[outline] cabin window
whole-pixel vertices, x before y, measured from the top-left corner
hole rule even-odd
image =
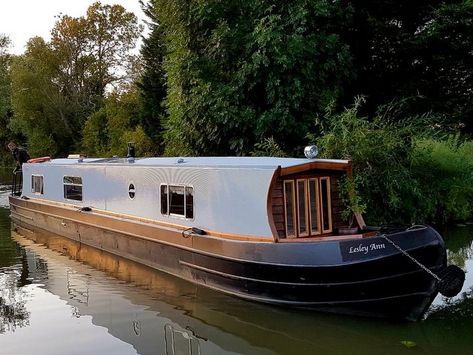
[[[174,186],[170,185],[169,188],[169,213],[170,215],[181,216],[185,216],[185,209],[184,186]]]
[[[32,175],[32,184],[31,182],[32,189],[32,193],[37,194],[43,194],[43,176],[37,175]]]
[[[168,215],[168,185],[161,185],[161,214],[166,215]]]
[[[312,235],[320,234],[320,215],[319,211],[320,209],[319,205],[320,201],[319,192],[319,186],[318,179],[314,178],[309,180],[309,198],[310,220],[310,230]]]
[[[331,204],[330,181],[329,177],[320,178],[321,204],[321,208],[322,212],[321,216],[322,222],[322,233],[328,233],[332,231],[332,227]]]
[[[304,237],[333,232],[332,231],[331,195],[330,190],[330,177],[322,177],[318,178],[287,180],[284,181],[284,199],[285,213],[286,237]]]
[[[286,220],[286,237],[296,237],[295,227],[295,223],[294,222],[296,213],[295,210],[295,196],[294,181],[284,181],[284,198],[285,202]]]
[[[186,187],[186,198],[185,196],[186,205],[185,214],[186,218],[191,219],[195,218],[194,217],[193,212],[193,188],[191,187]]]
[[[301,179],[297,181],[297,208],[298,206],[297,212],[299,217],[298,220],[298,235],[302,237],[309,235],[308,229],[307,196],[307,179]]]
[[[171,216],[179,217],[183,217],[187,219],[193,219],[194,215],[193,202],[194,204],[193,195],[193,187],[180,185],[161,185],[161,214]]]
[[[82,201],[82,177],[66,176],[63,178],[64,186],[64,198],[70,200]]]

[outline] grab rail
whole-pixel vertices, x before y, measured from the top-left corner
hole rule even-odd
[[[14,170],[12,176],[12,184],[11,195],[14,196],[21,196],[22,192],[22,170]]]

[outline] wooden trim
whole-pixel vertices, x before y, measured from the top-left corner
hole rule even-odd
[[[321,225],[322,233],[331,233],[333,229],[332,222],[332,216],[331,195],[331,190],[330,177],[321,177],[319,180],[320,185],[321,213]],[[324,229],[324,213],[323,204],[322,197],[323,199],[322,188],[322,181],[327,181],[327,201],[328,219],[329,227],[328,229]]]
[[[348,163],[348,164],[346,172],[348,178],[351,179],[353,176],[353,167],[351,159]]]
[[[292,212],[293,224],[294,232],[293,234],[289,234],[288,230],[287,215],[287,211],[285,207],[285,222],[286,238],[296,238],[297,236],[297,228],[298,230],[297,222],[297,218],[295,202],[295,197],[296,199],[295,192],[295,181],[293,180],[284,180],[283,183],[284,206],[287,206],[286,185],[286,183],[291,184],[292,184]]]
[[[320,242],[329,241],[350,240],[361,239],[374,236],[376,235],[376,232],[371,232],[367,233],[363,233],[350,235],[338,235],[318,236],[303,238],[281,240],[282,243],[307,243]]]
[[[275,241],[279,241],[279,234],[274,221],[273,212],[273,207],[272,198],[273,192],[276,186],[278,179],[280,175],[280,168],[277,168],[275,172],[274,173],[269,186],[267,196],[267,213],[269,225]],[[285,216],[285,212],[284,199],[283,201],[283,210]]]
[[[319,178],[312,178],[308,179],[308,193],[309,199],[308,197],[309,207],[309,217],[310,225],[309,232],[310,230],[310,235],[319,235],[321,234],[320,201],[319,180]],[[311,181],[314,182],[315,190],[316,217],[317,221],[317,228],[315,232],[313,231],[312,224],[312,207],[310,195],[310,185]]]
[[[303,164],[284,168],[281,168],[281,172],[280,176],[285,176],[299,173],[304,172],[310,170],[326,170],[345,171],[349,174],[352,174],[348,172],[351,171],[351,161],[330,162],[322,161],[314,161]]]

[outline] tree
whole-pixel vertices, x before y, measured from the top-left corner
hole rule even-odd
[[[10,75],[10,57],[8,53],[8,48],[10,43],[9,38],[1,34],[0,35],[0,146],[5,147],[11,137],[11,133],[8,127],[9,121],[12,113],[11,108],[11,98]],[[3,149],[0,149],[0,161],[4,160],[5,154]]]
[[[464,125],[466,131],[473,134],[473,108],[471,104],[473,100],[473,53],[471,49],[473,45],[473,1],[461,1],[453,4],[445,4],[434,11],[432,20],[423,27],[416,44],[419,49],[419,57],[417,65],[420,69],[418,77],[418,85],[427,102],[425,108],[442,114],[448,118],[447,122]]]
[[[100,2],[96,2],[88,8],[85,20],[87,38],[85,54],[95,59],[92,63],[93,80],[96,92],[102,94],[107,86],[121,81],[125,78],[124,71],[129,60],[131,50],[135,47],[136,41],[143,29],[141,25],[138,25],[136,15],[126,11],[121,5],[101,5]]]
[[[82,144],[84,151],[87,155],[110,156],[116,155],[123,156],[127,154],[127,142],[133,141],[136,145],[136,154],[140,156],[151,155],[155,153],[156,148],[139,123],[137,119],[140,109],[141,102],[137,88],[132,85],[126,92],[115,92],[111,93],[105,98],[103,107],[89,116],[84,126],[83,133],[83,140]]]
[[[128,76],[124,69],[128,65],[129,53],[139,35],[141,27],[137,23],[137,17],[118,5],[102,5],[97,2],[90,6],[85,17],[60,16],[53,29],[51,43],[46,43],[41,37],[30,40],[24,55],[15,60],[12,70],[14,89],[14,109],[15,115],[12,121],[12,127],[26,134],[30,145],[30,152],[34,155],[41,154],[62,155],[74,150],[80,150],[82,128],[88,116],[101,109],[108,87],[121,85]]]
[[[351,77],[349,48],[341,42],[338,32],[346,19],[338,4],[315,0],[303,0],[294,2],[258,0],[242,5],[242,1],[204,1],[198,2],[157,0],[153,2],[153,36],[148,39],[145,50],[152,48],[165,53],[157,59],[145,58],[146,66],[155,69],[154,74],[164,71],[166,94],[164,102],[166,113],[164,136],[167,154],[246,154],[252,151],[254,144],[270,137],[283,144],[285,149],[290,151],[303,144],[300,140],[312,122],[313,116],[322,110],[332,100],[336,100],[343,91],[342,83]],[[150,96],[153,91],[145,89]],[[165,86],[160,84],[159,91]]]
[[[379,107],[385,105],[394,100],[403,100],[408,103],[402,115],[422,114],[430,111],[438,115],[430,115],[434,120],[454,124],[463,123],[472,129],[471,93],[473,92],[473,55],[471,51],[473,27],[473,3],[469,0],[433,1],[429,0],[411,1],[407,0],[391,1],[342,1],[343,5],[352,12],[352,21],[345,28],[342,38],[349,45],[353,60],[356,80],[346,83],[343,104],[348,105],[356,95],[364,95],[368,100],[363,110],[370,117],[375,117]]]
[[[71,117],[75,114],[74,110],[61,92],[61,84],[57,79],[57,66],[58,60],[50,46],[39,36],[28,41],[25,55],[16,57],[12,62],[12,104],[14,112],[14,116],[11,121],[11,126],[14,131],[23,133],[28,139],[29,151],[32,156],[45,155],[49,154],[53,155],[62,151],[67,151],[69,145],[74,144],[74,138],[77,127]]]
[[[164,65],[165,55],[164,32],[162,27],[158,22],[156,13],[157,9],[154,1],[146,5],[142,4],[143,9],[145,13],[151,20],[149,24],[151,31],[149,37],[143,39],[143,44],[141,50],[143,68],[141,76],[137,82],[142,100],[140,116],[140,121],[145,131],[153,140],[159,144],[161,153],[165,147],[162,141],[166,115],[165,108],[163,104],[167,91],[165,70]]]
[[[0,120],[4,120],[9,110],[10,106],[9,100],[10,96],[9,69],[9,61],[10,59],[7,50],[10,42],[8,37],[0,34]]]

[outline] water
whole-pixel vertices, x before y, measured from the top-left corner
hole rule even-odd
[[[473,278],[469,272],[460,296],[448,301],[439,296],[424,321],[414,323],[394,322],[323,314],[307,311],[297,311],[247,302],[205,289],[126,260],[53,236],[35,235],[41,243],[36,243],[10,230],[9,210],[0,206],[0,354],[6,354],[224,354],[472,354],[473,340],[470,333],[473,328]],[[473,225],[451,229],[444,233],[449,251],[449,259],[467,270],[473,270]],[[0,190],[0,205],[6,206],[8,192]]]

